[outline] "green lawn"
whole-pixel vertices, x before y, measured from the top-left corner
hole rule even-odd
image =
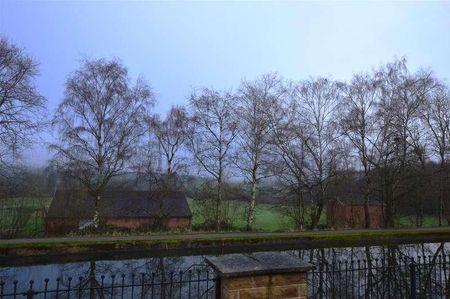
[[[275,205],[267,204],[257,204],[255,212],[255,218],[254,229],[264,231],[288,231],[294,229],[294,225],[293,221],[283,214],[279,207]],[[237,212],[235,217],[233,220],[233,225],[240,230],[244,230],[246,227],[246,223],[247,223],[245,215],[246,207],[246,203],[241,201],[235,201],[234,205],[237,207]]]
[[[396,225],[401,228],[415,227],[416,223],[416,221],[415,216],[413,216],[403,215],[398,218],[397,223]],[[423,223],[422,227],[437,227],[439,226],[438,219],[436,216],[429,215],[425,215],[423,218]],[[444,219],[444,225],[446,225],[446,221]]]
[[[291,231],[296,230],[295,224],[282,210],[287,208],[285,206],[260,203],[256,205],[256,211],[254,229],[258,231],[276,232],[277,231]],[[245,230],[246,224],[245,209],[247,204],[243,201],[234,200],[229,202],[231,213],[233,216],[232,221],[233,227],[237,230]],[[188,202],[193,214],[193,227],[199,227],[204,221],[198,211],[197,202],[189,197]],[[398,217],[396,223],[396,227],[401,228],[414,228],[416,225],[414,216],[403,215]],[[430,215],[426,215],[423,219],[423,223],[422,227],[438,227],[438,221],[437,217]],[[326,210],[323,211],[319,224],[326,225]]]
[[[293,220],[282,211],[286,208],[285,206],[261,203],[257,203],[255,217],[254,230],[261,231],[275,232],[276,231],[289,231],[296,230],[296,228]],[[246,226],[246,202],[236,200],[228,201],[228,202],[232,216],[232,225],[237,230],[245,230]],[[193,214],[193,226],[197,227],[203,224],[204,220],[198,212],[197,202],[191,198],[188,198],[189,205]],[[324,212],[320,220],[320,224],[326,224],[326,216]]]

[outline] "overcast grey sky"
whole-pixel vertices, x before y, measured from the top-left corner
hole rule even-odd
[[[154,111],[164,113],[174,104],[184,104],[192,88],[203,86],[229,89],[237,86],[242,78],[252,79],[263,73],[275,71],[286,78],[298,80],[314,76],[325,75],[341,80],[348,80],[353,73],[369,70],[396,57],[406,56],[412,70],[422,67],[431,68],[437,76],[449,82],[450,74],[450,1],[337,1],[241,2],[185,1],[181,2],[79,1],[16,1],[0,0],[0,35],[8,37],[12,42],[23,48],[39,62],[41,73],[37,83],[43,95],[48,99],[49,116],[63,96],[63,84],[68,74],[77,68],[81,57],[119,57],[128,68],[132,76],[143,75],[153,87],[159,101]],[[41,164],[49,157],[44,144],[38,144],[25,155],[30,163]],[[43,134],[44,140],[51,140],[51,135]]]

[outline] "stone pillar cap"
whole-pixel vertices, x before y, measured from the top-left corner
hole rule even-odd
[[[274,252],[257,252],[259,253],[245,254],[230,254],[218,256],[209,256],[205,258],[208,264],[212,266],[218,273],[220,277],[235,277],[242,276],[267,275],[309,271],[314,268],[314,265],[304,262],[293,256],[286,253]]]

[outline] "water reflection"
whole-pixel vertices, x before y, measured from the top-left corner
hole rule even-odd
[[[450,260],[448,258],[449,248],[448,244],[442,243],[436,244],[403,245],[405,246],[349,248],[344,250],[328,249],[318,250],[308,257],[316,264],[316,269],[309,274],[309,298],[437,298],[445,298],[447,294],[449,264]]]
[[[309,286],[308,290],[310,298],[404,298],[413,295],[419,298],[442,298],[446,296],[446,289],[449,284],[450,243],[429,243],[392,246],[383,246],[340,248],[329,248],[293,250],[286,251],[302,260],[314,263],[317,268],[309,274]],[[195,293],[195,297],[213,298],[213,275],[205,263],[203,256],[180,256],[176,257],[154,257],[116,261],[90,261],[73,263],[0,268],[0,281],[4,281],[4,292],[12,291],[14,287],[20,290],[27,290],[30,285],[29,281],[33,279],[33,289],[38,290],[51,289],[79,291],[78,296],[84,298],[124,298],[138,296],[161,298],[188,298]]]
[[[211,269],[205,264],[202,256],[184,256],[182,257],[159,257],[143,259],[116,261],[91,261],[80,263],[61,264],[18,267],[0,268],[0,281],[4,281],[3,294],[24,292],[30,288],[29,281],[33,281],[32,290],[37,290],[42,297],[51,298],[55,296],[61,298],[69,297],[69,293],[80,298],[174,298],[188,298],[192,296],[203,298],[212,298],[214,276]]]

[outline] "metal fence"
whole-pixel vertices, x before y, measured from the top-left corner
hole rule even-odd
[[[215,298],[215,277],[210,270],[194,270],[190,269],[186,271],[173,272],[162,275],[154,273],[143,273],[126,275],[124,274],[107,276],[103,275],[99,277],[94,276],[63,279],[59,278],[53,281],[46,279],[38,286],[36,282],[32,280],[25,284],[21,284],[17,281],[13,281],[11,285],[7,286],[4,282],[0,282],[0,298],[28,298],[32,299],[43,298],[59,298],[63,299],[76,298],[165,298]]]
[[[325,262],[317,263],[315,269],[308,274],[308,298],[449,298],[450,274],[450,256],[440,255],[436,256],[418,257],[414,259],[409,257],[403,258],[382,259],[341,261],[330,263]]]
[[[409,257],[401,258],[341,261],[329,263],[325,261],[316,263],[316,268],[308,273],[308,298],[450,298],[450,255],[437,255],[436,256],[418,257],[414,259]],[[204,265],[189,268],[183,271],[164,273],[139,273],[99,276],[92,273],[83,277],[74,278],[70,277],[51,280],[47,279],[36,281],[30,281],[26,283],[15,281],[8,283],[0,282],[0,299],[21,298],[91,298],[216,298],[216,277],[213,270]]]

